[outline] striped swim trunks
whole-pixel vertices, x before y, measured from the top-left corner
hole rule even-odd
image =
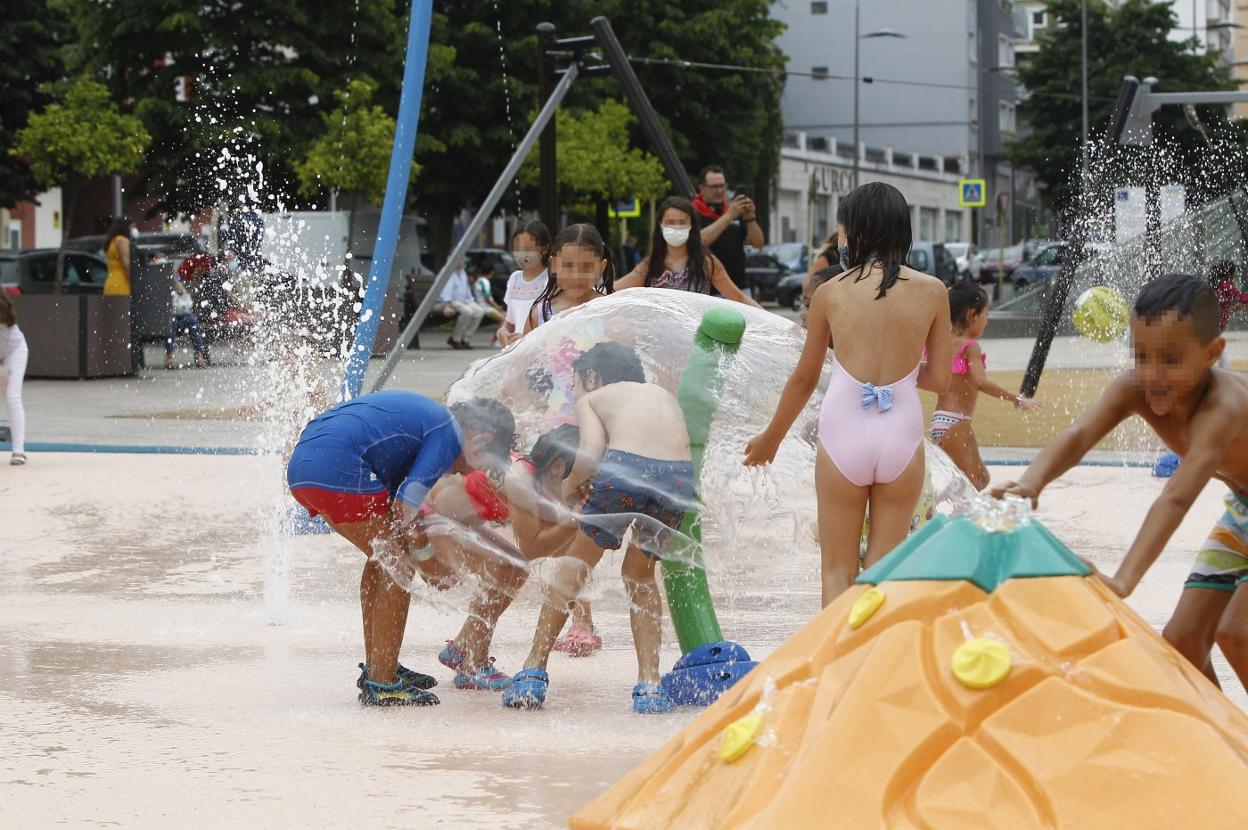
[[[1230,591],[1234,591],[1239,583],[1248,583],[1248,500],[1233,493],[1228,493],[1225,501],[1227,509],[1200,549],[1185,584],[1185,588],[1201,588]]]

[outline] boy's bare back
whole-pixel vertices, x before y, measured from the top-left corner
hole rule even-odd
[[[675,396],[664,388],[652,383],[618,382],[607,385],[585,395],[583,399],[600,419],[607,434],[607,448],[658,460],[688,460],[690,456],[690,444],[683,412]]]

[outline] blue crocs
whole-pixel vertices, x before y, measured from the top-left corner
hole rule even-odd
[[[675,704],[665,690],[658,684],[639,683],[633,687],[632,695],[634,712],[641,714],[663,714],[673,711]]]
[[[534,668],[522,670],[513,676],[511,686],[502,693],[502,705],[511,708],[532,710],[541,708],[545,701],[549,680],[548,674],[544,670]]]

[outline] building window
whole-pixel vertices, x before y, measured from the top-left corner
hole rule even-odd
[[[920,208],[920,220],[919,224],[920,232],[919,239],[922,241],[935,241],[938,217],[938,210],[931,208]]]
[[[811,15],[826,15],[828,12],[828,2],[811,2]]]
[[[1031,17],[1032,19],[1032,25],[1037,28],[1043,28],[1046,24],[1046,13],[1044,9],[1033,10]]]
[[[816,195],[815,200],[815,215],[813,225],[813,240],[815,244],[819,244],[829,236],[831,230],[830,223],[832,212],[832,195]]]
[[[978,63],[978,38],[976,32],[968,32],[968,58],[971,63]]]
[[[826,80],[829,73],[828,67],[824,66],[816,66],[812,68],[812,74],[815,80]]]
[[[951,210],[947,210],[945,214],[945,242],[960,242],[962,239],[962,221],[963,217],[961,212]]]
[[[1003,67],[1014,67],[1014,49],[1012,39],[1004,35],[998,37],[998,66]]]
[[[999,103],[999,131],[1004,135],[1012,135],[1016,133],[1015,112],[1015,105],[1003,101]]]

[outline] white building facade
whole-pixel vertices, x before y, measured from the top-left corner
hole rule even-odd
[[[830,140],[812,140],[804,133],[788,134],[782,153],[768,236],[769,241],[807,243],[817,252],[835,228],[835,214],[840,198],[853,189],[853,160],[850,147]],[[881,152],[863,156],[860,162],[860,182],[880,181],[895,186],[902,192],[911,208],[912,227],[915,241],[950,242],[971,241],[971,210],[960,207],[958,183],[962,176],[957,169],[965,169],[966,160],[906,153],[885,147]]]

